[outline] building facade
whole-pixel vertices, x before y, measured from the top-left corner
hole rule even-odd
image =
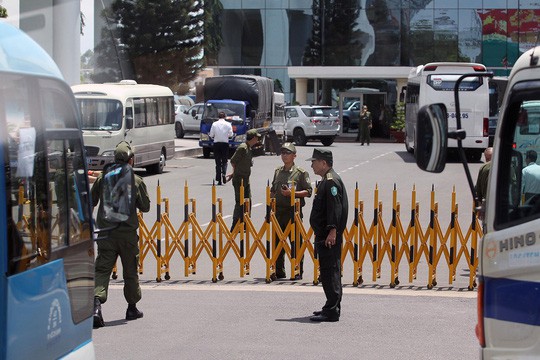
[[[221,22],[223,44],[214,71],[220,74],[256,74],[278,79],[289,102],[336,103],[338,92],[357,87],[377,88],[388,93],[388,103],[395,102],[399,88],[411,67],[435,61],[462,61],[483,63],[498,75],[506,75],[518,56],[535,45],[540,24],[540,2],[532,0],[220,0],[223,7]],[[395,75],[396,69],[403,68],[402,75]]]

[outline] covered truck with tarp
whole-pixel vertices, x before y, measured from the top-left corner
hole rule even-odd
[[[248,75],[228,75],[207,78],[203,88],[205,107],[201,121],[200,138],[199,144],[203,149],[203,156],[209,157],[213,147],[213,141],[208,135],[213,122],[217,121],[219,112],[224,112],[227,121],[231,122],[233,129],[233,136],[229,142],[230,149],[235,149],[242,143],[246,141],[246,132],[251,129],[257,129],[262,136],[262,144],[266,150],[279,151],[279,144],[275,144],[278,140],[272,125],[274,118],[278,117],[281,122],[283,115],[283,103],[284,96],[274,96],[274,84],[273,80],[265,77]]]

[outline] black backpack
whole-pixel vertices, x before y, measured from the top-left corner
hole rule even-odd
[[[126,221],[135,211],[136,188],[135,183],[135,178],[132,167],[126,163],[109,163],[104,168],[102,178],[101,200],[103,205],[103,219],[109,222],[116,223]]]

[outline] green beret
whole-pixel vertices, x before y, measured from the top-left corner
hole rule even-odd
[[[320,160],[324,160],[330,163],[334,162],[333,161],[332,151],[328,150],[316,148],[315,148],[313,152],[313,154],[311,158],[307,159],[307,161],[312,161],[317,159]]]
[[[250,140],[255,137],[260,138],[261,136],[261,134],[256,131],[258,130],[254,129],[251,129],[247,131],[246,135],[246,139],[249,140]]]

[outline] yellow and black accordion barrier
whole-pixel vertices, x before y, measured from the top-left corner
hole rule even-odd
[[[169,280],[172,257],[178,253],[184,262],[184,277],[196,273],[198,259],[206,255],[212,263],[212,282],[224,279],[224,260],[231,257],[238,261],[241,277],[250,274],[250,262],[258,255],[265,261],[265,277],[267,284],[275,279],[275,262],[282,248],[290,261],[290,276],[292,280],[299,272],[300,259],[310,257],[313,262],[313,284],[318,284],[319,272],[317,255],[313,243],[313,229],[304,227],[299,211],[299,202],[294,200],[294,189],[291,195],[291,221],[283,231],[280,227],[274,213],[269,183],[266,187],[266,210],[264,218],[258,222],[250,217],[249,199],[245,199],[242,186],[239,196],[245,208],[241,220],[230,231],[222,216],[222,200],[216,197],[216,187],[212,185],[212,219],[204,229],[197,220],[195,199],[189,199],[187,181],[184,186],[184,216],[181,224],[177,227],[172,223],[169,211],[169,199],[161,197],[161,186],[157,184],[157,218],[151,224],[139,213],[140,274],[143,273],[145,260],[150,253],[156,259],[156,281]],[[354,219],[351,226],[344,230],[341,259],[342,267],[348,260],[352,262],[354,286],[364,283],[363,265],[368,261],[372,264],[372,282],[381,277],[382,266],[390,267],[390,287],[394,287],[401,282],[399,271],[400,264],[407,262],[409,283],[416,279],[418,266],[427,263],[427,287],[430,289],[437,285],[437,267],[448,266],[448,284],[455,282],[457,265],[462,259],[466,262],[469,272],[468,290],[474,289],[478,263],[477,252],[479,241],[483,235],[480,224],[473,207],[470,225],[464,233],[461,227],[458,218],[455,187],[452,194],[450,222],[444,231],[439,222],[434,186],[431,191],[429,225],[421,226],[419,215],[419,205],[416,201],[416,190],[413,186],[409,219],[402,220],[395,184],[393,191],[391,222],[386,226],[383,219],[383,206],[379,199],[379,189],[375,187],[374,194],[373,216],[365,214],[363,201],[359,201],[359,190],[357,184],[354,193]],[[275,237],[278,243],[273,247]]]

